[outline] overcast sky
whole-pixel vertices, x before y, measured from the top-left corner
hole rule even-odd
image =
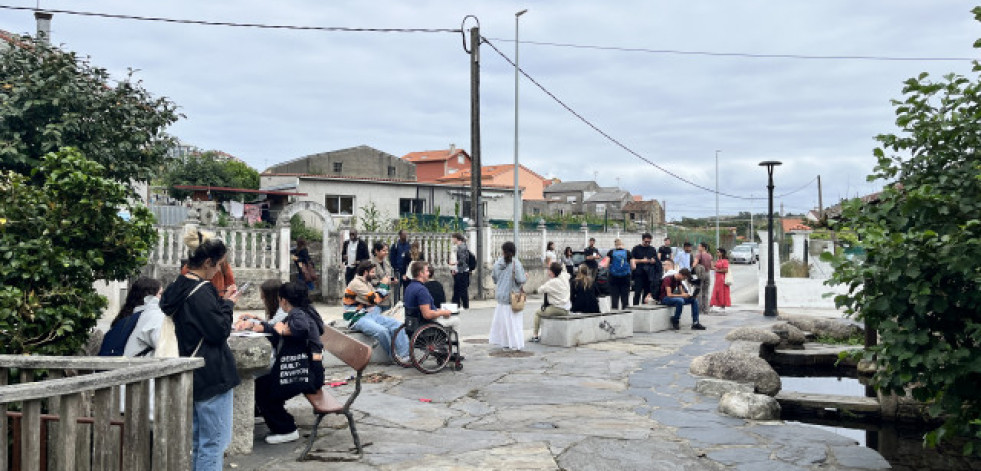
[[[901,97],[902,81],[917,74],[970,73],[971,61],[800,59],[626,51],[533,44],[554,43],[666,51],[823,56],[864,56],[918,58],[975,58],[972,43],[981,33],[964,0],[685,1],[619,0],[615,2],[561,0],[539,1],[203,1],[41,0],[45,8],[182,19],[329,27],[458,29],[465,14],[479,17],[481,34],[513,60],[516,11],[529,10],[520,20],[520,66],[577,112],[636,153],[686,179],[708,188],[715,188],[715,151],[719,152],[719,191],[733,195],[765,197],[766,171],[756,165],[763,160],[782,160],[775,173],[776,195],[802,190],[775,200],[796,214],[817,206],[816,176],[821,174],[826,207],[844,197],[875,192],[881,185],[864,181],[874,165],[875,135],[895,131],[892,99]],[[309,154],[365,145],[399,156],[415,151],[447,148],[451,143],[470,152],[470,69],[460,33],[385,33],[298,31],[208,26],[87,17],[55,13],[52,24],[53,42],[85,55],[120,78],[132,67],[150,92],[171,98],[186,116],[169,131],[187,144],[229,152],[258,169]],[[669,176],[597,134],[523,77],[520,86],[520,162],[544,176],[570,181],[596,179],[603,187],[619,185],[631,193],[666,201],[668,218],[715,215],[715,196]],[[486,44],[481,47],[482,154],[485,165],[514,163],[514,68]],[[32,13],[0,9],[0,29],[17,33],[34,32]],[[766,200],[749,201],[720,197],[722,215],[751,210],[765,213]],[[1,5],[34,6],[36,1],[0,0]]]

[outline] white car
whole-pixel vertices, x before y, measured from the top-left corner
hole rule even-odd
[[[751,247],[746,245],[741,245],[733,248],[729,253],[729,259],[731,263],[744,263],[751,264],[756,262],[756,255]]]

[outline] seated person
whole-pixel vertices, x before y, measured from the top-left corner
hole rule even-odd
[[[375,277],[375,266],[369,259],[359,263],[356,270],[356,275],[346,288],[343,300],[344,310],[343,318],[349,322],[349,327],[375,338],[389,357],[392,357],[392,336],[401,325],[399,321],[393,318],[382,315],[379,305],[384,302],[387,296],[387,290],[381,289],[376,291],[372,285],[372,281]],[[396,339],[396,354],[402,357],[407,357],[409,347],[408,338],[405,333],[401,332]],[[387,284],[387,276],[380,284]]]
[[[664,271],[661,282],[658,282],[659,285],[666,278],[670,277],[674,275],[678,272],[675,268],[673,260],[663,260],[662,264]],[[645,303],[651,303],[656,302],[661,303],[662,297],[660,294],[660,288],[646,297],[645,299]]]
[[[406,330],[410,330],[410,335],[421,326],[427,323],[436,322],[445,327],[456,328],[459,324],[459,317],[452,317],[451,311],[444,309],[437,309],[432,296],[425,285],[429,281],[430,273],[428,262],[424,261],[414,261],[409,266],[409,272],[412,278],[407,286],[403,300],[406,322]]]
[[[433,299],[434,304],[437,309],[441,308],[442,304],[446,303],[446,297],[444,289],[441,283],[435,279],[434,270],[432,265],[428,265],[427,268],[429,277],[429,281],[424,282],[424,286],[426,287]]]
[[[670,277],[663,278],[660,290],[661,303],[670,306],[675,306],[675,312],[671,319],[672,327],[675,331],[679,329],[680,317],[685,304],[691,304],[692,318],[693,322],[692,326],[692,330],[705,330],[705,327],[700,324],[698,319],[699,311],[697,300],[693,295],[686,290],[684,282],[690,278],[690,272],[687,268],[683,268]]]
[[[530,342],[540,342],[540,331],[541,315],[558,316],[564,316],[569,314],[569,310],[572,306],[570,299],[570,285],[568,279],[568,275],[561,262],[552,262],[549,266],[548,277],[550,278],[543,284],[536,289],[536,293],[544,293],[544,302],[542,306],[535,314],[533,329],[533,336]]]
[[[580,313],[599,313],[600,310],[597,297],[598,293],[597,287],[593,280],[589,266],[584,263],[579,266],[576,278],[571,281],[571,288],[570,292],[571,304],[571,312]]]

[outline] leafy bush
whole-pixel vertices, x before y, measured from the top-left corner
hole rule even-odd
[[[128,187],[111,179],[105,167],[82,156],[77,150],[69,149],[46,155],[30,177],[10,171],[0,172],[0,353],[19,353],[53,355],[73,355],[83,346],[106,304],[105,299],[94,291],[93,284],[97,279],[124,280],[144,266],[157,237],[151,212],[144,205],[128,201]],[[122,211],[130,214],[128,221],[121,215]]]
[[[933,446],[948,436],[959,435],[970,437],[964,452],[975,452],[981,439],[981,325],[981,272],[976,268],[981,255],[981,155],[981,79],[950,74],[935,82],[925,73],[904,82],[904,100],[894,101],[900,134],[886,134],[876,137],[882,146],[874,150],[878,163],[868,181],[883,180],[888,184],[873,204],[855,200],[846,203],[840,224],[852,227],[868,253],[864,264],[826,255],[821,258],[833,261],[836,270],[828,284],[845,284],[849,293],[836,297],[836,303],[879,332],[879,344],[867,350],[865,358],[877,360],[876,386],[885,391],[902,395],[908,389],[915,399],[929,403],[931,415],[945,418],[942,427],[926,435],[926,442]],[[981,22],[981,6],[972,11]],[[974,62],[974,74],[981,72],[981,64]]]
[[[308,227],[299,215],[294,215],[290,220],[290,230],[291,238],[295,240],[301,237],[308,241],[322,241],[323,237],[321,231],[316,231]]]
[[[809,278],[809,266],[798,260],[791,260],[781,264],[780,269],[780,276],[784,278]]]

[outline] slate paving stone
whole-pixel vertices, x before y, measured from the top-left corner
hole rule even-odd
[[[766,462],[760,462],[748,463],[735,466],[733,469],[737,471],[803,471],[809,469],[785,462],[775,461],[768,461]]]
[[[771,453],[768,449],[759,447],[740,447],[736,448],[727,448],[706,452],[707,457],[724,465],[729,466],[734,466],[748,464],[761,464],[769,462]]]
[[[841,446],[856,445],[857,443],[854,439],[834,434],[834,433],[821,429],[792,424],[779,424],[777,425],[758,425],[748,428],[749,432],[760,436],[781,446],[792,446],[803,443],[821,443],[829,445],[837,445]]]
[[[615,440],[591,437],[572,446],[558,457],[558,463],[565,471],[631,471],[636,470],[669,471],[706,471],[725,469],[716,463],[700,457],[688,446],[678,442],[645,440],[641,441],[631,440]]]
[[[712,426],[708,427],[700,426],[701,427],[681,428],[676,432],[678,436],[690,440],[691,445],[694,447],[704,448],[717,445],[756,445],[760,444],[760,440],[737,429],[729,427],[724,427]]]
[[[775,457],[785,462],[796,463],[803,465],[813,465],[827,462],[828,457],[827,454],[827,445],[821,442],[814,442],[798,441],[796,445],[789,445],[781,447],[775,451]]]
[[[888,469],[892,466],[876,451],[865,447],[864,446],[832,446],[831,448],[837,464],[843,467],[851,467],[871,470],[880,469]]]

